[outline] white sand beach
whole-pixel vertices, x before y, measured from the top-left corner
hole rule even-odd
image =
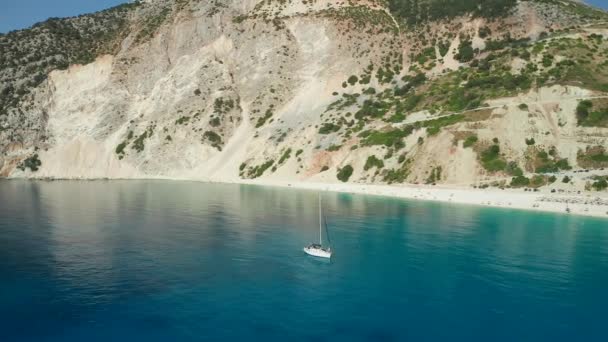
[[[417,200],[437,201],[471,205],[530,210],[608,218],[608,193],[568,191],[552,193],[548,189],[543,189],[537,192],[507,189],[503,190],[494,188],[482,189],[418,185],[379,185],[344,183],[293,182],[270,180],[244,180],[237,183],[266,186],[289,187],[301,189],[358,194],[396,197]]]
[[[557,190],[552,193],[550,189],[542,188],[537,191],[518,189],[506,189],[490,188],[480,189],[450,185],[419,185],[413,184],[391,185],[383,185],[352,183],[295,181],[264,179],[249,180],[232,178],[222,179],[212,179],[153,176],[151,177],[113,178],[45,177],[31,178],[45,181],[63,180],[153,180],[188,181],[223,184],[238,184],[288,188],[367,195],[378,196],[384,196],[414,200],[446,202],[451,203],[513,209],[528,210],[597,217],[608,219],[608,192],[603,192],[568,190]],[[23,178],[9,178],[15,180]]]

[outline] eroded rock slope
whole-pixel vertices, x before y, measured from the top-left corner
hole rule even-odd
[[[224,181],[259,178],[281,180],[342,181],[380,183],[440,183],[483,186],[539,187],[551,184],[601,189],[606,176],[602,169],[608,166],[608,17],[604,12],[570,1],[497,1],[445,9],[452,2],[428,1],[242,0],[222,1],[148,0],[77,18],[53,19],[29,29],[0,36],[0,175],[4,177],[69,178],[173,178]],[[580,168],[598,172],[578,174]]]

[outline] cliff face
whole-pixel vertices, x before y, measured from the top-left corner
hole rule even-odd
[[[485,180],[511,183],[514,176],[547,183],[550,174],[570,168],[608,166],[603,148],[608,145],[608,101],[602,97],[608,90],[608,28],[605,14],[575,3],[547,1],[496,1],[498,9],[476,6],[436,12],[444,4],[438,0],[420,8],[405,1],[262,0],[198,1],[146,1],[78,18],[55,20],[0,37],[0,95],[0,174],[5,177],[101,178],[167,177],[226,181],[261,177],[284,180],[342,180],[381,183],[427,182],[471,185]],[[581,111],[581,99],[590,101],[586,116]]]

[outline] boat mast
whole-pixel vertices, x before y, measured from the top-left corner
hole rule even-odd
[[[322,245],[322,219],[321,202],[321,197],[319,193],[319,225],[320,241],[320,245]]]

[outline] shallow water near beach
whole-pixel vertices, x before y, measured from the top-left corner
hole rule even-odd
[[[318,238],[317,192],[292,189],[163,181],[28,182],[3,180],[0,184],[0,341],[217,341],[224,340],[305,341],[523,341],[603,341],[607,339],[606,318],[608,300],[608,220],[572,216],[333,193],[322,193],[334,255],[330,262],[306,256],[301,248]]]

